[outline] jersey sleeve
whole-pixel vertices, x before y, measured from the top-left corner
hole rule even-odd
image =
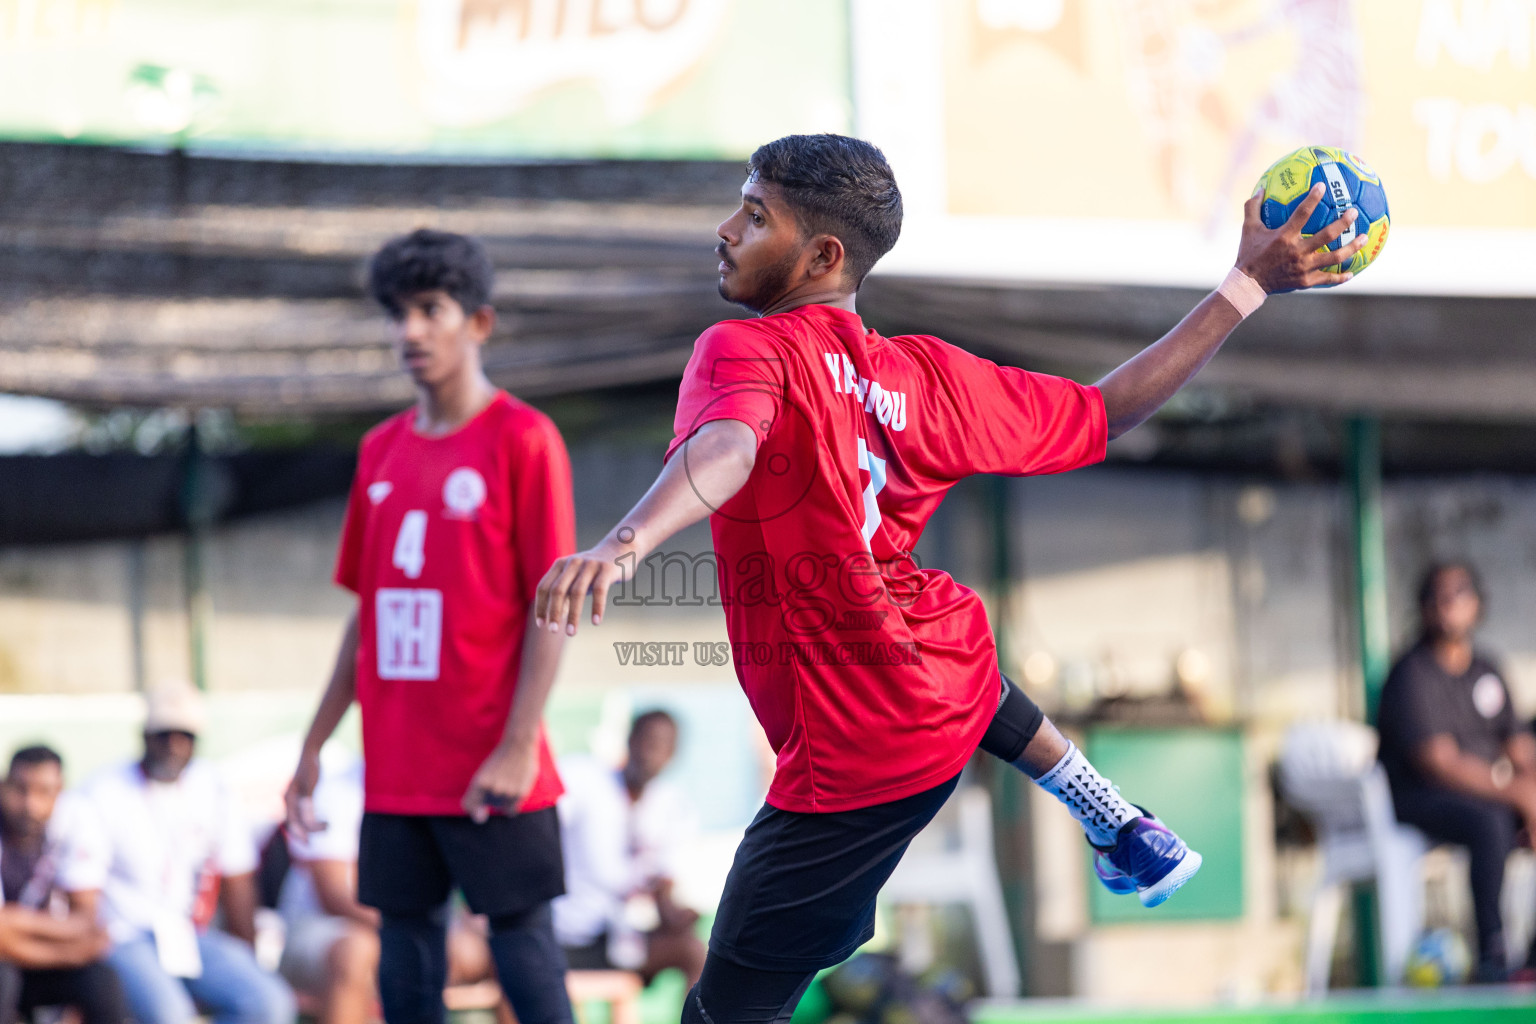
[[[56,807],[55,818],[60,822],[58,884],[61,890],[71,893],[100,890],[105,886],[111,866],[112,852],[104,827],[89,801],[75,794],[66,794]]]
[[[535,413],[526,421],[528,425],[517,439],[518,449],[512,483],[513,514],[519,583],[525,600],[532,600],[540,580],[555,560],[575,551],[575,520],[571,467],[566,447],[555,424],[542,414]]]
[[[667,459],[703,425],[714,420],[733,419],[747,424],[754,432],[760,445],[777,420],[787,387],[786,359],[763,330],[743,321],[724,321],[706,330],[699,338],[683,375],[674,425],[674,438],[665,454]]]
[[[1063,378],[1000,365],[972,356],[959,364],[960,373],[953,373],[950,394],[957,429],[955,435],[956,477],[985,473],[1019,476],[1060,473],[1104,460],[1107,442],[1107,418],[1100,390]]]
[[[1492,723],[1493,730],[1502,743],[1507,743],[1519,731],[1521,727],[1514,709],[1513,702],[1505,673],[1501,665],[1494,665],[1492,673],[1498,681],[1504,692],[1500,709]]]
[[[657,878],[673,880],[680,878],[685,873],[684,852],[696,840],[699,829],[697,813],[692,804],[681,791],[662,780],[651,784],[658,789],[660,815],[665,821],[667,827],[653,830],[654,847],[640,850],[642,883]]]
[[[259,859],[251,829],[231,792],[216,780],[215,785],[216,798],[215,809],[217,816],[214,851],[214,861],[220,875],[227,877],[241,876],[257,869]]]
[[[333,577],[337,584],[355,593],[359,592],[363,536],[367,510],[367,476],[366,472],[367,438],[360,448],[358,460],[350,490]]]
[[[1385,739],[1389,733],[1391,740],[1410,763],[1416,763],[1417,752],[1424,743],[1437,734],[1451,732],[1435,702],[1432,682],[1418,668],[1411,655],[1403,658],[1392,668],[1383,686],[1377,727]]]
[[[566,856],[578,862],[586,876],[585,880],[615,898],[623,899],[634,887],[628,852],[627,817],[618,803],[604,798],[612,783],[603,776],[608,769],[587,758],[563,760],[560,770],[566,784],[566,792],[558,804],[562,827],[562,840],[567,846]]]

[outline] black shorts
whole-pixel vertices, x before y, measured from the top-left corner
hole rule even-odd
[[[494,815],[480,825],[464,816],[429,816],[364,813],[361,828],[358,873],[359,901],[386,914],[415,915],[432,911],[444,905],[453,886],[459,887],[472,912],[494,916],[522,913],[565,893],[558,812],[552,807],[512,816]]]
[[[956,787],[959,775],[936,787],[902,799],[855,810],[826,813],[797,813],[764,806],[746,831],[729,874],[710,938],[709,953],[745,967],[770,971],[815,971],[838,964],[873,936],[876,897],[913,839],[931,820]]]

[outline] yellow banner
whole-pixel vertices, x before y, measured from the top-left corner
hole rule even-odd
[[[1536,230],[1536,0],[960,0],[943,4],[945,210],[960,216],[1177,221],[1210,229],[1231,220],[1268,162],[1301,144],[1334,145],[1359,153],[1382,175],[1395,227]]]

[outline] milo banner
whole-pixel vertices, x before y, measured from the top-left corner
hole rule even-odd
[[[512,157],[740,157],[765,138],[796,130],[849,130],[847,10],[842,0],[0,0],[0,137],[294,152]],[[780,74],[787,52],[796,57],[796,73]]]

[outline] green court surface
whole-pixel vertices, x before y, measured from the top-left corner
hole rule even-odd
[[[1189,1024],[1431,1024],[1536,1024],[1536,987],[1488,991],[1463,989],[1418,993],[1397,992],[1349,994],[1314,1002],[1275,1003],[1241,1007],[1227,1006],[1198,1009],[1166,1009],[1105,1008],[1064,1001],[984,1002],[975,1004],[970,1015],[973,1024]]]
[[[1261,1024],[1520,1024],[1536,1024],[1536,987],[1517,990],[1492,991],[1460,989],[1435,992],[1352,993],[1317,1002],[1274,1003],[1243,1007],[1225,1006],[1200,1009],[1167,1009],[1106,1008],[1067,1000],[981,1001],[970,1006],[971,1024]],[[683,980],[673,972],[665,972],[642,997],[641,1014],[642,1024],[676,1024],[683,995]],[[825,1019],[831,1007],[813,992],[795,1015],[795,1022]],[[577,1017],[585,1024],[609,1024],[605,1006],[583,1007]],[[494,1016],[485,1013],[482,1018],[460,1017],[460,1024],[494,1024]]]

